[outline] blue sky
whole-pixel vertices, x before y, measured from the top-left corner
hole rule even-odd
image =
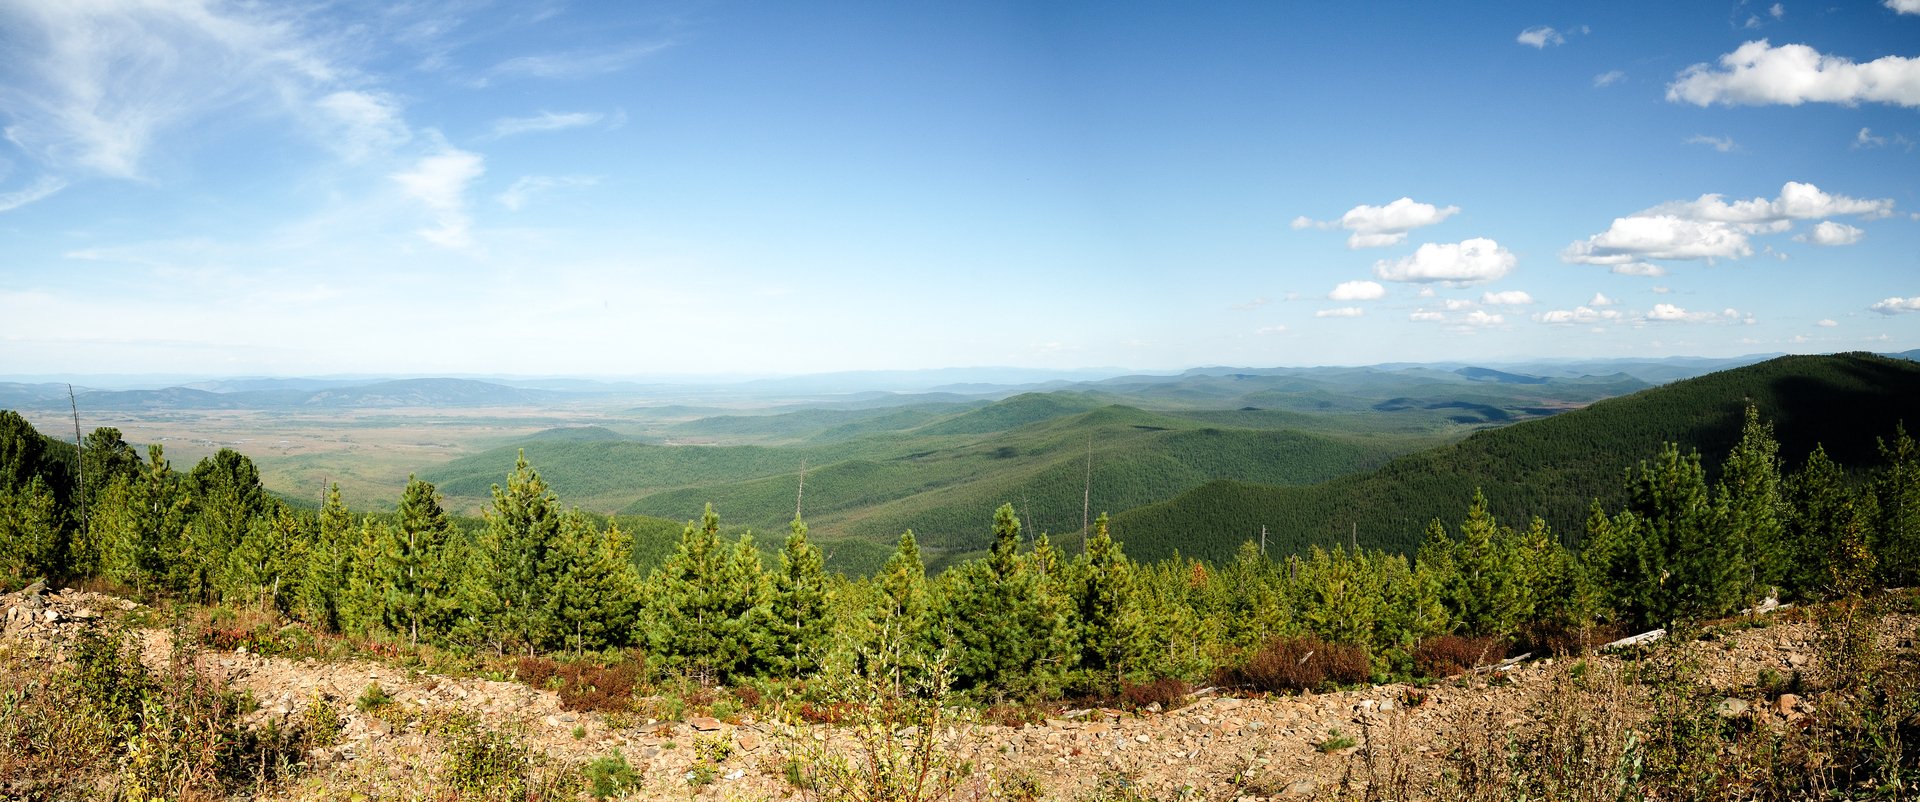
[[[0,373],[663,375],[971,366],[1177,368],[1914,349],[1920,335],[1920,0],[1801,3],[536,3],[436,2],[293,5],[177,0],[0,1]]]

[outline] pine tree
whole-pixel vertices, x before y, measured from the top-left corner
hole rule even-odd
[[[342,631],[356,634],[369,635],[380,632],[387,622],[385,587],[386,548],[392,537],[389,526],[369,516],[364,518],[349,538],[351,558],[346,573],[348,581],[337,598],[338,610]]]
[[[1795,598],[1817,598],[1832,590],[1832,577],[1827,569],[1830,556],[1835,552],[1836,537],[1856,512],[1842,469],[1827,456],[1823,447],[1817,445],[1800,469],[1787,479],[1786,488],[1790,516],[1787,522],[1787,538],[1792,556],[1791,567],[1786,575],[1786,585]]]
[[[111,483],[93,512],[94,527],[101,544],[101,566],[106,576],[141,591],[166,586],[169,577],[176,574],[173,565],[183,559],[185,530],[193,506],[182,479],[173,472],[160,444],[150,445],[146,467],[139,476],[123,477]]]
[[[1885,463],[1875,482],[1880,520],[1877,529],[1880,537],[1876,550],[1880,556],[1881,581],[1891,587],[1908,587],[1920,582],[1920,448],[1901,423],[1896,428],[1892,442],[1878,441],[1879,452]]]
[[[175,588],[203,602],[213,602],[223,593],[232,589],[233,580],[228,571],[228,557],[240,544],[255,518],[267,514],[269,498],[260,483],[257,469],[248,458],[230,449],[223,449],[198,463],[188,477],[187,484],[193,503],[193,514],[189,524],[184,559],[175,565]]]
[[[1476,490],[1473,502],[1451,549],[1454,571],[1451,582],[1443,591],[1453,618],[1461,623],[1468,634],[1480,636],[1509,634],[1532,616],[1532,603],[1522,571],[1516,564],[1513,534],[1499,525],[1490,512],[1483,492]]]
[[[909,529],[897,540],[896,547],[874,580],[878,587],[874,605],[868,614],[868,626],[862,645],[885,665],[867,667],[874,673],[891,677],[898,684],[902,667],[917,665],[930,649],[931,639],[930,600],[926,571],[913,532]]]
[[[276,504],[273,510],[251,520],[248,530],[228,558],[227,574],[230,578],[232,597],[248,601],[263,610],[285,610],[291,605],[285,604],[298,592],[297,583],[307,557],[307,545],[310,539],[305,526],[287,506]]]
[[[1740,595],[1742,601],[1757,598],[1782,585],[1790,565],[1784,525],[1787,514],[1782,488],[1779,448],[1771,423],[1761,423],[1757,406],[1746,406],[1741,438],[1724,464],[1715,496],[1715,510],[1732,551],[1740,553],[1749,572]]]
[[[632,537],[611,523],[603,532],[587,515],[574,509],[562,515],[558,547],[558,583],[549,597],[550,613],[561,642],[554,644],[580,654],[586,651],[622,647],[633,644],[635,620],[640,608],[640,581],[632,562]]]
[[[1020,525],[1011,505],[1004,505],[995,513],[992,548],[986,561],[970,561],[942,576],[939,625],[952,658],[956,688],[988,689],[997,697],[1024,696],[1046,691],[1071,665],[1070,645],[1065,622],[1065,595],[1058,580],[1057,554],[1048,547],[1024,559],[1018,550]],[[1051,562],[1053,575],[1042,574]]]
[[[1668,625],[1681,620],[1698,620],[1723,614],[1737,608],[1750,573],[1737,544],[1725,536],[1708,498],[1704,473],[1697,451],[1683,457],[1677,445],[1669,442],[1655,462],[1641,462],[1629,482],[1628,507],[1644,528],[1649,544],[1661,558],[1661,568],[1653,608],[1654,620]]]
[[[719,538],[719,519],[709,503],[699,524],[687,523],[676,553],[657,569],[648,583],[651,593],[647,614],[649,654],[659,657],[666,666],[682,671],[705,685],[726,681],[748,668],[758,623],[767,593],[766,581],[750,537],[743,535],[731,550]]]
[[[1117,688],[1122,677],[1136,663],[1141,652],[1145,651],[1145,640],[1134,588],[1135,567],[1125,554],[1121,545],[1110,536],[1108,515],[1103,512],[1093,523],[1092,533],[1075,568],[1078,579],[1075,595],[1079,641],[1079,662],[1085,669],[1110,675],[1111,685]]]
[[[457,577],[447,564],[449,543],[456,535],[434,485],[410,476],[402,497],[394,525],[386,529],[388,539],[381,551],[382,564],[378,567],[386,627],[407,636],[410,643],[417,644],[423,633],[433,637],[447,632],[454,609],[454,591]]]
[[[0,493],[0,585],[23,585],[32,580],[58,576],[61,570],[60,553],[65,526],[65,512],[60,506],[50,486],[38,476],[33,476],[17,489]]]
[[[769,608],[763,631],[765,638],[758,661],[771,676],[789,678],[803,677],[816,670],[830,644],[832,622],[826,616],[829,605],[827,580],[821,552],[807,540],[807,525],[797,516],[790,524],[790,532],[780,556],[779,570],[773,574]]]
[[[299,588],[299,614],[302,619],[331,632],[343,631],[342,596],[348,591],[349,572],[353,564],[356,530],[341,497],[339,486],[335,483],[330,485],[316,523],[316,531]]]
[[[460,608],[466,614],[459,628],[465,641],[490,643],[497,649],[520,647],[531,651],[535,644],[548,642],[558,634],[545,599],[556,583],[552,551],[560,533],[558,501],[521,452],[505,488],[494,485],[492,507],[485,512],[485,522],[459,590]]]

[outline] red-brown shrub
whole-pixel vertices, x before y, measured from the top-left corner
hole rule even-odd
[[[1507,655],[1505,641],[1492,637],[1471,638],[1455,635],[1445,635],[1425,640],[1416,648],[1413,657],[1415,670],[1425,677],[1442,678],[1459,674],[1480,665],[1497,662]]]
[[[759,708],[763,704],[764,698],[760,690],[750,685],[741,685],[732,689],[732,695],[741,702],[742,706],[750,710]]]
[[[1217,677],[1220,683],[1255,691],[1270,692],[1311,690],[1330,684],[1352,684],[1367,681],[1370,676],[1370,664],[1366,650],[1362,647],[1330,643],[1311,636],[1296,638],[1278,638],[1271,640],[1247,658],[1243,664],[1220,672]]]
[[[1172,709],[1182,704],[1192,688],[1189,682],[1176,678],[1161,678],[1142,684],[1135,684],[1122,679],[1120,692],[1122,706],[1128,709],[1137,709],[1147,707],[1157,703],[1164,709]]]
[[[624,661],[611,666],[604,666],[588,662],[560,663],[546,657],[521,657],[516,664],[517,676],[530,687],[547,688],[556,677],[560,683],[557,690],[562,707],[567,710],[616,712],[630,709],[635,689],[639,686],[643,666],[635,661]]]

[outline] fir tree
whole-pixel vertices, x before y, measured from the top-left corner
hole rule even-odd
[[[1876,550],[1882,557],[1880,564],[1882,581],[1890,587],[1908,587],[1920,582],[1920,448],[1901,423],[1896,425],[1892,442],[1878,441],[1879,452],[1885,463],[1874,484],[1880,515],[1878,527],[1879,539]]]
[[[434,485],[411,476],[402,496],[394,525],[385,529],[387,540],[381,550],[381,564],[377,570],[382,590],[384,623],[391,630],[405,634],[411,644],[417,644],[424,633],[434,637],[447,631],[455,605],[454,594],[457,576],[448,564],[448,546],[456,535]]]
[[[330,485],[316,522],[316,531],[300,584],[299,607],[301,619],[331,632],[343,631],[341,596],[346,592],[354,554],[356,528],[342,500],[338,483]]]
[[[275,505],[273,510],[253,519],[238,545],[230,555],[227,570],[232,594],[237,598],[246,600],[263,610],[286,610],[284,602],[297,593],[298,576],[306,560],[309,537],[301,521],[284,505]]]
[[[558,501],[521,452],[505,487],[494,485],[492,507],[485,512],[485,522],[459,590],[460,607],[465,616],[458,628],[465,641],[490,643],[498,650],[516,646],[532,652],[535,644],[547,642],[557,632],[546,597],[556,583],[553,549],[560,533]]]
[[[1681,620],[1697,620],[1723,614],[1739,606],[1749,573],[1737,543],[1725,536],[1708,498],[1704,474],[1697,451],[1682,457],[1677,444],[1667,443],[1657,460],[1639,464],[1629,484],[1628,507],[1644,528],[1649,543],[1659,557],[1661,569],[1652,611],[1657,622],[1668,625]]]
[[[1790,564],[1785,533],[1785,500],[1782,493],[1779,449],[1771,424],[1760,422],[1757,406],[1746,406],[1741,438],[1724,463],[1715,498],[1715,510],[1732,551],[1738,551],[1748,570],[1741,598],[1756,598],[1783,584]]]
[[[1124,553],[1122,546],[1110,536],[1108,516],[1104,512],[1094,521],[1092,533],[1074,571],[1078,578],[1075,595],[1079,641],[1079,663],[1088,670],[1109,674],[1112,686],[1117,687],[1125,672],[1135,663],[1145,644],[1140,613],[1134,592],[1134,566]]]

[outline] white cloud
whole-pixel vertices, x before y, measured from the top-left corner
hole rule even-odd
[[[64,180],[49,176],[40,178],[30,185],[22,189],[9,192],[0,193],[0,212],[7,212],[37,202],[53,195],[65,188],[67,184]]]
[[[1718,137],[1703,135],[1696,135],[1685,140],[1685,144],[1696,144],[1709,146],[1715,150],[1723,153],[1735,151],[1738,146],[1730,136]]]
[[[1829,221],[1822,221],[1814,226],[1807,234],[1795,237],[1796,240],[1824,246],[1838,246],[1855,244],[1863,238],[1865,233],[1862,229],[1846,224]]]
[[[1353,301],[1376,300],[1384,297],[1386,293],[1384,286],[1376,282],[1364,280],[1357,280],[1340,283],[1327,296],[1330,300],[1341,301]]]
[[[343,90],[319,98],[314,104],[331,118],[335,131],[330,140],[335,150],[350,161],[360,161],[403,144],[411,138],[411,133],[403,118],[399,104],[388,96],[363,91]]]
[[[1786,12],[1782,3],[1775,3],[1770,7],[1769,12],[1770,16],[1777,20],[1783,18]]]
[[[1878,312],[1887,315],[1892,315],[1907,312],[1915,312],[1920,311],[1920,296],[1903,298],[1899,297],[1889,297],[1869,307],[1870,311]]]
[[[1336,308],[1319,310],[1315,312],[1315,317],[1322,318],[1345,318],[1360,317],[1364,315],[1364,309],[1357,307],[1342,307]]]
[[[1645,262],[1630,262],[1613,265],[1609,271],[1615,274],[1640,277],[1657,278],[1667,275],[1667,271],[1663,267]]]
[[[1497,306],[1528,305],[1535,302],[1528,292],[1516,290],[1498,292],[1487,292],[1483,294],[1480,303],[1488,305]]]
[[[1247,311],[1259,308],[1267,305],[1272,302],[1267,297],[1258,297],[1246,302],[1231,305],[1229,308],[1238,311]]]
[[[1549,45],[1556,45],[1563,44],[1565,40],[1564,36],[1552,27],[1543,25],[1525,29],[1516,37],[1516,41],[1522,44],[1542,49]]]
[[[1383,206],[1359,205],[1343,214],[1338,221],[1319,221],[1303,216],[1295,218],[1291,224],[1294,229],[1317,228],[1340,228],[1353,232],[1348,239],[1348,248],[1386,247],[1405,241],[1410,230],[1439,223],[1458,213],[1460,209],[1456,206],[1439,207],[1403,197]]]
[[[1890,136],[1875,135],[1870,128],[1862,127],[1851,144],[1854,149],[1862,149],[1883,147],[1891,145],[1911,151],[1914,146],[1913,140],[1901,133],[1895,133]]]
[[[491,68],[474,83],[479,86],[488,86],[494,78],[511,77],[554,79],[566,79],[606,74],[626,69],[646,56],[666,48],[668,42],[638,44],[611,49],[583,50],[522,56],[502,61]]]
[[[1412,255],[1395,261],[1381,260],[1375,264],[1375,275],[1384,280],[1400,282],[1443,282],[1467,284],[1496,280],[1508,274],[1517,263],[1516,257],[1493,240],[1486,238],[1472,238],[1456,244],[1423,243]]]
[[[1646,260],[1711,260],[1752,256],[1751,235],[1779,233],[1792,229],[1793,221],[1847,215],[1875,218],[1893,214],[1893,199],[1861,199],[1828,193],[1809,183],[1786,182],[1777,197],[1728,201],[1720,194],[1705,194],[1691,201],[1671,201],[1627,217],[1616,218],[1607,231],[1569,245],[1560,255],[1565,262],[1612,266],[1615,273],[1646,276],[1664,275],[1664,269]],[[1827,235],[1845,233],[1829,227]]]
[[[1817,326],[1827,328],[1833,328],[1839,325],[1836,320],[1828,319],[1822,319],[1816,323]]]
[[[1596,292],[1592,299],[1588,302],[1588,306],[1597,307],[1605,307],[1615,305],[1616,301],[1601,293]]]
[[[581,112],[564,113],[543,112],[529,117],[510,117],[497,119],[492,123],[490,138],[498,138],[525,133],[557,131],[592,125],[604,118],[601,113]]]
[[[1442,301],[1443,308],[1448,311],[1463,311],[1477,307],[1478,305],[1475,301],[1468,299],[1449,298]]]
[[[1504,322],[1503,315],[1489,313],[1484,310],[1473,310],[1462,319],[1465,324],[1471,326],[1487,326],[1500,324]]]
[[[1899,14],[1909,14],[1920,15],[1920,0],[1884,0],[1885,7],[1893,10]]]
[[[1673,304],[1661,303],[1656,305],[1645,316],[1646,320],[1668,322],[1694,322],[1713,318],[1713,313],[1689,312],[1683,308]]]
[[[593,186],[598,183],[599,178],[587,176],[527,176],[519,179],[504,192],[497,196],[496,200],[509,211],[521,211],[533,197],[553,189]]]
[[[85,3],[8,3],[0,6],[0,46],[13,68],[0,98],[0,119],[7,119],[6,138],[48,164],[123,179],[142,179],[150,152],[207,119],[247,117],[276,120],[353,160],[409,137],[392,99],[354,86],[355,72],[334,64],[317,37],[301,27],[313,18],[268,4],[105,0]]]
[[[484,173],[484,159],[478,154],[446,146],[439,153],[420,159],[411,170],[391,176],[406,194],[421,202],[429,210],[436,227],[418,230],[420,236],[435,244],[449,248],[462,248],[471,244],[470,228],[472,224],[465,196],[468,186]]]
[[[1596,309],[1591,306],[1579,306],[1572,310],[1555,310],[1534,314],[1533,319],[1539,322],[1551,324],[1593,324],[1620,320],[1623,316],[1619,311],[1608,309]]]
[[[1446,316],[1441,312],[1426,310],[1417,310],[1409,314],[1409,320],[1416,322],[1443,322]]]
[[[1593,86],[1597,88],[1602,88],[1611,86],[1621,81],[1626,77],[1626,72],[1617,69],[1596,75],[1593,79]]]
[[[1616,218],[1607,231],[1571,245],[1562,252],[1562,259],[1568,262],[1622,267],[1642,265],[1643,259],[1684,260],[1744,257],[1753,253],[1746,234],[1727,223],[1695,220],[1666,214]],[[1635,275],[1652,275],[1647,266],[1636,268]]]
[[[1877,102],[1905,106],[1920,106],[1920,59],[1889,55],[1862,65],[1841,57],[1825,55],[1806,45],[1791,44],[1774,47],[1765,39],[1746,43],[1720,58],[1720,70],[1702,62],[1683,70],[1667,90],[1667,100],[1705,106],[1717,103],[1728,105],[1799,105],[1810,101],[1850,105],[1862,102]]]
[[[1689,219],[1740,224],[1750,233],[1786,230],[1776,224],[1794,220],[1817,219],[1843,215],[1855,215],[1868,218],[1884,217],[1893,213],[1893,199],[1862,199],[1830,194],[1809,183],[1788,181],[1775,199],[1757,198],[1728,202],[1719,194],[1705,194],[1692,201],[1674,201],[1661,204],[1638,215],[1673,215]]]

